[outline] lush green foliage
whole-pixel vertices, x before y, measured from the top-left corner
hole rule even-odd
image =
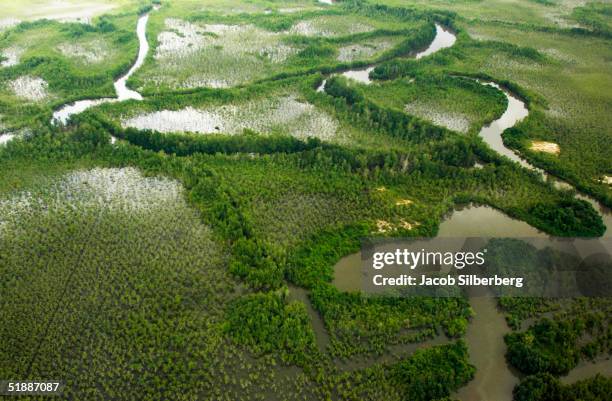
[[[296,302],[285,304],[285,300],[276,293],[260,293],[238,299],[231,305],[227,320],[227,333],[236,341],[247,346],[256,354],[275,352],[279,352],[283,360],[304,365],[311,354],[315,352],[314,335],[310,326],[310,321],[303,304]]]
[[[472,379],[475,372],[474,368],[467,360],[467,346],[460,341],[453,344],[437,347],[422,351],[418,351],[408,360],[397,365],[394,373],[400,386],[404,388],[404,400],[430,400],[448,396],[450,392]]]
[[[593,312],[577,317],[560,320],[543,319],[532,326],[527,331],[508,334],[505,339],[508,346],[507,358],[513,365],[526,374],[532,374],[545,372],[556,375],[565,374],[575,367],[581,358],[591,358],[601,353],[607,352],[610,346],[607,336],[608,324],[606,319],[601,313]],[[583,337],[592,337],[585,341]]]
[[[544,373],[536,375],[529,376],[518,385],[514,391],[514,401],[603,401],[609,398],[609,395],[612,391],[612,378],[597,375],[592,378],[579,381],[570,385],[564,385],[560,383],[558,379],[549,374]]]

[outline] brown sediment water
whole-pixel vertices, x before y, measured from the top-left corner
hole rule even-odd
[[[512,390],[519,382],[519,378],[507,363],[505,358],[506,350],[506,345],[504,341],[504,335],[510,332],[503,315],[498,311],[496,298],[484,296],[470,298],[470,305],[474,313],[474,316],[468,327],[465,339],[468,346],[470,362],[477,368],[475,378],[453,395],[462,401],[512,401]]]
[[[334,267],[334,272],[333,285],[340,290],[348,292],[355,291],[360,291],[362,284],[362,268],[361,253],[357,252],[346,256],[339,260]]]
[[[480,206],[468,205],[453,211],[440,225],[437,237],[548,237],[544,233],[522,221],[514,219],[500,211],[488,206]],[[346,256],[339,260],[334,267],[333,285],[341,291],[359,291],[362,287],[362,278],[363,280],[361,253],[357,252]]]
[[[456,397],[464,401],[512,401],[512,389],[519,383],[518,377],[505,360],[506,347],[503,336],[511,331],[497,306],[495,297],[470,297],[470,303],[474,316],[468,327],[465,339],[468,346],[471,363],[475,365],[477,370],[474,379],[456,393]],[[438,237],[546,237],[547,235],[522,221],[516,220],[489,206],[474,206],[470,205],[456,210],[440,224]],[[527,168],[540,172],[545,179],[550,179],[558,189],[572,189],[571,185],[552,177],[528,163],[504,145],[501,136],[504,130],[513,126],[528,115],[528,110],[523,102],[494,83],[487,83],[503,91],[508,100],[508,108],[501,117],[482,129],[480,135],[494,150]],[[361,287],[362,271],[360,252],[341,258],[335,267],[334,285],[341,290],[357,290]],[[598,373],[609,374],[611,362],[607,360],[594,364],[584,364],[573,370],[564,380],[568,382],[575,381]],[[586,200],[602,213],[606,227],[612,227],[610,212],[595,200],[582,194],[577,194],[578,198]]]
[[[454,395],[463,401],[512,401],[512,390],[519,380],[505,360],[506,346],[503,338],[510,330],[503,315],[497,309],[496,299],[492,297],[470,297],[470,305],[474,313],[465,337],[469,350],[470,362],[476,366],[477,372],[473,380]],[[438,237],[494,237],[498,236],[509,237],[546,237],[547,235],[524,222],[516,220],[489,206],[477,206],[469,205],[452,212],[440,225]],[[349,291],[360,290],[362,277],[362,267],[361,254],[358,252],[342,258],[335,266],[333,283],[340,290]],[[424,346],[432,345],[425,341]]]
[[[514,219],[500,211],[489,206],[480,206],[468,205],[453,211],[449,218],[445,219],[440,225],[438,233],[438,237],[547,237],[547,235],[539,230],[522,221]]]
[[[357,356],[346,360],[336,360],[335,365],[343,371],[350,371],[368,368],[376,364],[391,364],[406,359],[420,349],[446,344],[451,340],[444,335],[439,335],[421,342],[404,344],[394,344],[388,346],[386,352],[380,355]]]
[[[560,381],[565,384],[571,384],[577,381],[589,378],[599,374],[608,377],[612,377],[612,360],[609,356],[608,358],[599,360],[594,362],[587,361],[583,361],[578,364],[578,366],[571,370],[566,376],[560,377]]]
[[[512,389],[519,383],[518,375],[507,363],[505,358],[506,350],[504,336],[511,331],[506,322],[503,314],[498,310],[496,298],[485,296],[470,297],[470,303],[474,316],[469,324],[465,338],[469,351],[470,361],[477,369],[474,379],[453,395],[463,401],[512,401]],[[546,234],[522,221],[516,220],[491,207],[470,205],[453,211],[440,225],[438,237],[548,237]],[[342,291],[359,291],[362,284],[362,266],[361,253],[357,252],[344,257],[335,265],[333,284]],[[600,373],[606,375],[611,375],[612,363],[609,359],[593,364],[582,364],[561,380],[571,382]],[[389,351],[387,356],[366,360],[374,363],[389,361],[396,351]],[[444,342],[439,337],[432,342],[411,345],[415,347],[428,346]],[[348,366],[362,366],[364,361],[347,361]]]
[[[330,343],[329,335],[325,326],[322,318],[318,312],[313,307],[308,296],[308,290],[292,285],[289,285],[289,290],[288,301],[297,301],[304,304],[311,321],[311,326],[313,329],[315,336],[316,342],[320,351],[324,352]]]
[[[466,334],[465,339],[469,349],[470,361],[478,369],[475,378],[457,392],[456,396],[463,401],[512,401],[512,388],[520,381],[505,361],[506,346],[503,338],[510,330],[503,315],[497,308],[496,298],[482,296],[470,298],[470,305],[474,313]],[[468,236],[479,237],[546,237],[547,235],[524,222],[514,219],[491,207],[469,205],[452,212],[440,225],[438,237],[464,237]],[[345,291],[359,291],[362,284],[362,266],[361,253],[357,252],[343,258],[335,265],[333,284],[339,289]],[[437,338],[432,342],[428,341],[421,344],[414,344],[413,347],[428,346],[443,343],[448,340]],[[388,357],[382,361],[389,361]],[[390,356],[395,353],[390,351]]]

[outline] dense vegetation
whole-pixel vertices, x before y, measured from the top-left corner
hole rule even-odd
[[[578,362],[582,358],[592,358],[603,353],[609,353],[608,323],[602,313],[590,313],[573,319],[569,318],[558,321],[546,319],[542,319],[524,332],[510,334],[505,338],[508,345],[508,360],[516,367],[526,374],[549,373],[556,375],[567,374]]]
[[[608,398],[612,387],[612,380],[608,377],[604,377],[600,375],[574,383],[570,385],[563,385],[553,376],[549,374],[537,374],[539,375],[529,376],[514,390],[514,401],[567,401],[579,400],[586,401],[602,401]]]

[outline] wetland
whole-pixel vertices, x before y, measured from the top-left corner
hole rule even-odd
[[[61,379],[67,383],[61,399],[367,400],[553,401],[606,399],[612,384],[610,361],[611,298],[495,298],[472,292],[448,298],[373,296],[362,293],[361,240],[415,237],[598,237],[604,244],[612,233],[611,78],[608,63],[612,46],[608,4],[599,2],[363,0],[327,1],[106,0],[97,4],[81,0],[0,2],[0,268],[0,349],[0,379]],[[540,249],[520,248],[521,263],[547,263],[557,257]]]

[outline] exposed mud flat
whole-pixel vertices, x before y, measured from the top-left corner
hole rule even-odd
[[[18,97],[25,100],[36,102],[44,100],[48,97],[48,84],[43,78],[26,75],[9,82],[8,85],[12,92]]]
[[[349,35],[373,31],[375,29],[373,26],[363,23],[337,24],[338,21],[328,17],[319,17],[309,20],[301,21],[295,24],[289,31],[290,34],[309,36],[324,36],[329,37]]]
[[[47,19],[58,20],[64,22],[71,22],[90,23],[92,19],[96,16],[110,11],[117,6],[108,2],[51,0],[43,2],[35,7],[31,7],[23,10],[21,17],[28,20],[43,19]]]
[[[9,67],[14,66],[19,64],[21,56],[25,50],[21,47],[17,46],[12,46],[1,51],[0,54],[4,59],[0,64],[3,67]]]
[[[0,32],[4,30],[9,29],[17,25],[21,22],[21,20],[14,18],[1,18],[0,21]]]
[[[560,153],[560,148],[558,144],[550,142],[542,141],[533,141],[530,146],[529,149],[534,151],[547,153],[557,155],[561,154]]]
[[[13,134],[0,134],[0,146],[4,145],[13,139],[14,139],[15,135]]]
[[[335,136],[339,126],[338,122],[328,114],[318,109],[313,105],[299,100],[292,95],[279,98],[258,100],[236,105],[227,105],[197,109],[190,107],[175,111],[163,110],[123,119],[121,124],[125,127],[154,130],[165,133],[178,132],[241,134],[245,128],[263,133],[274,132],[281,132],[288,133],[299,138],[316,137],[323,139],[329,139]]]
[[[413,204],[414,203],[412,200],[408,199],[400,199],[396,201],[395,205],[398,206],[408,206]]]
[[[436,125],[442,126],[452,130],[464,133],[468,132],[470,125],[469,119],[464,114],[453,112],[445,112],[438,110],[432,105],[424,104],[417,101],[406,105],[404,109],[407,113],[417,116],[430,121]]]
[[[109,51],[107,45],[101,41],[93,41],[86,44],[74,43],[67,42],[60,44],[57,48],[60,53],[65,56],[76,60],[84,64],[93,64],[101,62],[109,56]]]
[[[380,53],[393,47],[395,43],[390,40],[384,39],[372,40],[361,43],[357,43],[345,46],[338,49],[338,55],[337,60],[343,62],[350,62],[356,60],[368,59]]]
[[[399,222],[392,222],[385,220],[376,220],[376,232],[380,234],[390,233],[391,232],[395,232],[401,229],[406,230],[411,230],[419,226],[421,224],[417,222],[409,222],[404,219],[399,219]]]

